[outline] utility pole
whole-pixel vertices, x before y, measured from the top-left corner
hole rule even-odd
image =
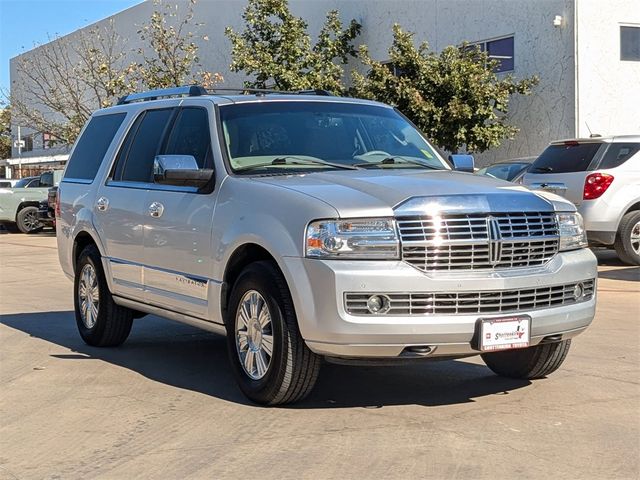
[[[18,143],[17,141],[18,147],[18,174],[19,178],[22,178],[21,156],[22,152],[22,147],[21,128],[19,124],[18,126]]]

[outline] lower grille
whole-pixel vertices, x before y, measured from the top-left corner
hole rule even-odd
[[[591,279],[587,281],[558,285],[523,289],[473,292],[395,293],[345,293],[345,308],[348,313],[354,315],[384,315],[389,316],[432,315],[464,315],[514,313],[573,304],[591,300],[594,294],[595,280]],[[383,314],[372,314],[367,307],[367,301],[371,295],[379,295],[388,299],[388,309]],[[575,296],[578,284],[582,286],[582,294],[579,298]]]

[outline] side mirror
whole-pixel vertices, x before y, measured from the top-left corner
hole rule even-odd
[[[456,154],[452,155],[449,155],[449,161],[453,164],[454,170],[464,172],[474,173],[474,158],[472,155],[460,154]]]
[[[190,186],[200,188],[204,187],[210,180],[213,174],[213,169],[199,169],[196,161],[194,157],[190,155],[157,155],[154,160],[154,182],[161,184],[179,186]]]

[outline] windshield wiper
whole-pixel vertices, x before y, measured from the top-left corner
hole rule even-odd
[[[355,167],[378,166],[383,165],[387,165],[399,163],[406,163],[411,164],[418,165],[424,168],[435,170],[443,170],[443,169],[430,165],[429,165],[417,160],[408,159],[408,158],[400,156],[391,156],[377,162],[366,162],[358,163],[354,165]],[[396,162],[399,160],[401,162]]]
[[[538,167],[532,168],[532,171],[545,172],[553,172],[553,168],[548,166],[543,166],[545,167]]]
[[[316,158],[304,157],[291,155],[274,158],[271,162],[252,165],[247,166],[236,169],[236,171],[244,171],[261,168],[283,165],[296,165],[315,164],[333,167],[339,169],[358,170],[359,166],[354,166],[334,163]]]

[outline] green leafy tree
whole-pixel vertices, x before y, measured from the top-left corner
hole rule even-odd
[[[6,106],[0,110],[0,159],[5,159],[11,157],[11,112],[10,106]]]
[[[350,57],[355,57],[357,52],[352,42],[360,34],[361,26],[353,19],[345,29],[337,11],[333,10],[327,13],[325,22],[314,45],[307,31],[308,25],[302,18],[296,17],[289,10],[288,0],[250,0],[243,14],[245,29],[240,33],[235,32],[228,26],[225,32],[232,44],[232,62],[230,69],[234,72],[242,72],[255,78],[245,83],[245,87],[260,88],[272,87],[281,90],[323,89],[336,93],[344,91],[343,77],[344,67],[348,62]]]
[[[481,152],[499,145],[505,139],[512,138],[520,129],[506,122],[510,97],[515,94],[527,95],[538,82],[537,76],[517,81],[510,75],[499,78],[494,72],[497,62],[476,47],[468,45],[446,47],[440,54],[432,52],[426,42],[416,47],[413,40],[413,34],[402,30],[400,26],[394,25],[393,33],[394,39],[389,51],[390,64],[384,64],[373,60],[364,46],[360,50],[361,59],[368,68],[367,75],[353,72],[353,95],[363,98],[373,99],[394,105],[408,117],[430,138],[440,147],[454,153],[463,148],[470,152]]]

